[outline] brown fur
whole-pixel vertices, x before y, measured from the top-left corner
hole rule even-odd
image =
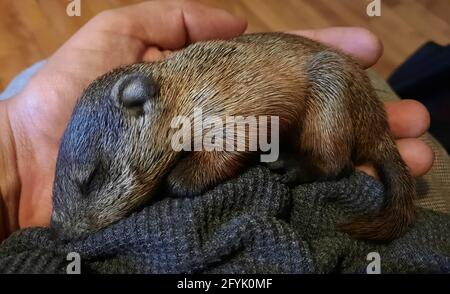
[[[178,115],[191,116],[195,107],[202,107],[204,116],[217,115],[225,120],[225,116],[279,116],[282,142],[294,142],[293,148],[306,164],[314,178],[321,179],[334,178],[355,165],[368,162],[373,163],[386,187],[385,205],[379,215],[363,216],[351,223],[342,225],[341,229],[357,238],[378,241],[388,241],[400,236],[413,221],[414,213],[413,199],[415,195],[414,181],[401,158],[390,134],[383,105],[378,99],[365,73],[358,64],[346,55],[306,38],[278,33],[245,35],[228,41],[211,41],[194,44],[163,61],[145,64],[139,64],[115,70],[93,83],[80,100],[66,134],[58,162],[61,172],[55,183],[55,202],[62,210],[53,214],[53,222],[73,231],[84,232],[98,229],[122,217],[139,206],[150,197],[165,178],[174,193],[181,195],[201,193],[212,186],[237,174],[253,156],[253,152],[194,152],[181,154],[172,150],[170,140],[175,130],[169,128],[172,118]],[[85,154],[97,152],[95,162],[102,153],[115,159],[105,164],[110,174],[114,173],[115,182],[109,178],[102,188],[95,187],[89,193],[97,200],[75,205],[77,213],[66,212],[61,208],[70,201],[62,198],[73,172],[77,154],[72,149]],[[144,75],[157,87],[157,93],[140,109],[123,107],[115,94],[105,96],[121,77],[136,73]],[[74,133],[90,127],[88,122],[79,122],[88,113],[93,121],[105,121],[99,130],[104,133],[99,140],[100,148],[89,142],[79,142]],[[88,221],[82,207],[89,207],[89,216],[95,220]],[[112,131],[111,119],[116,119],[120,127]],[[114,186],[125,187],[120,197]],[[81,178],[93,175],[84,171]],[[124,175],[121,169],[126,169],[130,176]]]

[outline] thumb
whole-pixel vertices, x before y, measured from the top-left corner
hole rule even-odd
[[[113,32],[116,34],[130,36],[144,43],[148,46],[156,46],[162,49],[179,49],[190,43],[203,40],[216,39],[225,39],[240,35],[244,32],[247,26],[247,20],[233,15],[226,11],[206,6],[194,1],[172,0],[170,1],[150,1],[105,12],[105,16],[94,19],[91,24],[89,24],[84,28],[87,30],[96,29],[94,30]]]

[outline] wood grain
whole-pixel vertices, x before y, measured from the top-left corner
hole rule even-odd
[[[249,19],[249,32],[276,31],[309,28],[320,28],[330,26],[360,26],[368,28],[380,37],[384,44],[384,55],[375,67],[377,71],[386,77],[421,45],[430,40],[442,44],[450,44],[450,0],[382,0],[382,15],[378,17],[370,17],[365,13],[369,0],[200,0],[201,2],[228,10],[233,13],[244,16]],[[48,57],[85,23],[96,14],[104,10],[140,2],[139,0],[81,0],[81,17],[69,17],[66,13],[67,0],[1,0],[0,8],[0,90],[4,88],[13,77],[23,69],[37,61]]]

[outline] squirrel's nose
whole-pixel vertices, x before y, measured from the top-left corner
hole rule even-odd
[[[121,77],[116,83],[113,88],[112,92],[113,96],[119,100],[125,107],[130,108],[142,107],[144,103],[150,99],[155,95],[155,86],[151,78],[142,74],[136,73],[131,74],[127,74]]]

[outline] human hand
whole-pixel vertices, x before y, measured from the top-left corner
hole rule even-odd
[[[9,215],[18,218],[20,227],[45,226],[49,223],[52,205],[51,199],[56,160],[60,140],[69,118],[76,100],[88,84],[98,76],[120,65],[161,58],[166,54],[167,50],[177,50],[193,42],[210,39],[234,37],[244,32],[246,25],[246,21],[221,10],[206,7],[198,3],[190,1],[152,1],[101,13],[88,23],[59,49],[19,95],[1,105],[6,107],[11,133],[10,139],[16,151],[11,156],[17,161],[17,172],[14,176],[19,193],[15,195],[7,195],[8,203],[19,203],[18,207],[13,205]],[[390,103],[386,105],[393,133],[399,139],[397,142],[402,155],[414,175],[424,174],[432,165],[432,152],[426,145],[416,138],[428,128],[429,118],[425,108],[416,102],[403,101]],[[381,45],[375,37],[365,30],[354,28],[331,28],[322,30],[295,32],[339,48],[355,57],[364,67],[374,64],[381,54]],[[360,167],[370,174],[374,174],[373,169]]]
[[[17,221],[21,228],[33,226],[45,226],[49,223],[52,206],[51,196],[59,143],[76,101],[85,87],[97,77],[118,66],[155,59],[164,55],[164,50],[176,50],[196,41],[221,38],[229,38],[242,34],[246,28],[246,21],[221,10],[210,8],[192,1],[152,1],[100,13],[84,26],[56,52],[50,57],[45,65],[31,80],[25,89],[17,96],[0,104],[0,123],[2,134],[9,134],[2,129],[10,128],[9,141],[14,143],[0,145],[15,146],[15,153],[9,154],[10,162],[16,161],[17,170],[13,164],[8,169],[9,173],[16,169],[16,173],[8,178],[15,178],[14,185],[19,187],[7,191],[18,191],[7,195],[2,191],[3,202],[7,207],[1,210],[8,212],[9,233],[18,228]],[[1,122],[2,118],[10,117],[8,122]],[[2,214],[0,220],[6,216]]]

